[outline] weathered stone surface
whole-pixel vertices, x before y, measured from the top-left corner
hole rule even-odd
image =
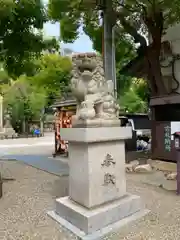
[[[69,181],[69,197],[62,199],[57,199],[56,204],[55,215],[51,216],[66,227],[73,232],[75,228],[77,229],[76,234],[83,231],[84,237],[80,239],[91,239],[90,234],[96,234],[96,231],[100,231],[102,236],[105,235],[104,228],[108,228],[112,231],[118,222],[126,221],[126,216],[136,216],[137,213],[147,214],[138,196],[128,196],[126,189],[125,166],[125,156],[124,139],[130,138],[132,133],[131,128],[125,127],[118,127],[106,128],[102,127],[100,128],[69,128],[61,130],[61,135],[64,140],[69,140],[69,166],[70,170]],[[132,166],[138,163],[136,161],[132,162]],[[71,224],[70,228],[67,227]]]
[[[134,160],[134,161],[129,162],[131,163],[125,164],[125,168],[127,173],[134,172],[135,168],[139,165],[139,161],[138,160]]]
[[[90,54],[84,53],[73,57],[73,77],[71,81],[72,92],[77,100],[77,110],[76,114],[72,120],[72,128],[62,129],[60,133],[62,139],[69,141],[69,197],[57,199],[55,212],[49,213],[54,219],[73,232],[83,240],[92,239],[90,240],[98,239],[110,231],[114,230],[116,225],[123,222],[128,222],[127,218],[136,219],[137,213],[140,218],[147,213],[141,204],[140,197],[127,194],[126,186],[125,167],[125,139],[132,138],[132,131],[131,127],[116,127],[116,122],[120,124],[118,112],[119,108],[114,97],[113,82],[105,79],[102,60],[97,64],[98,57],[94,54]],[[137,161],[131,163],[132,167],[137,166]],[[97,239],[97,231],[99,235]]]
[[[134,160],[129,163],[132,165],[133,169],[139,165],[139,161],[138,160]]]
[[[110,131],[109,128],[82,128],[62,129],[60,133],[64,140],[69,140],[69,165],[70,169],[69,184],[69,193],[72,200],[88,208],[91,208],[119,198],[126,194],[125,167],[125,163],[124,139],[130,137],[132,133],[131,129],[127,127],[113,127]],[[110,176],[108,178],[109,183],[105,184],[106,176]],[[111,159],[107,159],[108,154]]]
[[[176,191],[177,187],[177,185],[176,181],[171,181],[167,180],[163,172],[161,171],[157,171],[150,174],[146,174],[146,175],[142,180],[143,183],[149,184],[157,187],[161,187],[166,190],[171,191]]]
[[[151,158],[148,158],[147,160],[147,164],[148,164],[152,165],[153,161]]]
[[[56,200],[56,213],[60,215],[61,216],[65,216],[65,220],[69,222],[85,233],[90,234],[100,229],[108,226],[108,225],[123,219],[142,209],[142,204],[141,200],[139,196],[131,195],[126,194],[126,196],[116,201],[106,204],[101,207],[90,210],[76,203],[71,201],[68,197],[61,198]]]
[[[13,128],[3,128],[1,133],[1,130],[0,133],[0,137],[1,139],[8,138],[16,138],[18,135]]]
[[[166,180],[166,182],[165,180],[162,186],[163,189],[170,191],[176,191],[177,189],[177,185],[176,181],[170,181]]]
[[[146,174],[146,175],[142,180],[143,184],[144,183],[158,187],[162,187],[165,181],[167,181],[163,173],[164,172],[159,171],[155,171],[157,172],[153,172],[152,174]]]
[[[166,179],[169,180],[176,180],[177,176],[177,172],[173,172],[168,174],[167,173]]]
[[[77,101],[77,106],[76,115],[72,119],[72,126],[75,127],[82,125],[82,121],[86,123],[83,124],[88,124],[88,127],[94,126],[98,123],[98,127],[107,126],[106,120],[115,120],[116,123],[117,119],[120,127],[119,112],[119,106],[116,101],[114,97],[114,89],[112,80],[106,80],[104,76],[103,62],[101,57],[95,54],[83,53],[85,54],[77,54],[73,56],[73,67],[71,83],[71,89]],[[101,123],[97,122],[98,119],[102,119]]]
[[[177,169],[176,163],[166,162],[158,160],[154,160],[148,159],[147,163],[148,162],[154,169],[161,171],[163,171],[176,172],[176,167]]]
[[[132,164],[128,163],[130,164],[125,164],[125,167],[126,173],[132,173],[133,172],[133,168]]]
[[[134,170],[135,172],[144,173],[152,172],[152,168],[150,164],[143,164],[145,165],[140,165],[136,166]]]

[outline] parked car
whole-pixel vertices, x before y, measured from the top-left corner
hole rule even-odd
[[[137,139],[146,141],[148,142],[151,137],[151,122],[147,114],[125,114],[121,116],[120,115],[121,125],[122,126],[130,126],[132,127],[132,131],[135,131]]]

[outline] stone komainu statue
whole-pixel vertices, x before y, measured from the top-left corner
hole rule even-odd
[[[94,53],[85,53],[83,54],[77,54],[72,57],[73,65],[71,84],[71,89],[73,94],[77,101],[77,109],[76,114],[73,118],[72,125],[81,125],[84,123],[89,126],[90,125],[103,125],[101,126],[115,124],[119,125],[119,119],[118,121],[119,113],[119,107],[115,100],[114,95],[113,84],[112,80],[105,80],[104,73],[102,58]]]

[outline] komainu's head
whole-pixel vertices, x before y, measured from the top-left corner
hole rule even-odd
[[[96,68],[101,67],[103,67],[103,64],[101,56],[100,56],[95,53],[78,53],[80,54],[75,54],[72,56],[73,68],[76,72],[77,70],[80,75],[91,73],[95,72]]]

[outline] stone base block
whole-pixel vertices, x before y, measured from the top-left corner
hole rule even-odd
[[[3,131],[2,132],[9,134],[15,134],[15,130],[12,128],[3,128]]]
[[[17,137],[17,134],[13,128],[3,128],[2,130],[1,128],[0,134],[0,138],[2,138],[9,137],[7,138]]]
[[[72,120],[72,127],[75,128],[89,128],[106,127],[120,127],[121,121],[118,119],[105,119],[99,118],[83,120],[74,118]]]
[[[61,198],[56,200],[56,207],[55,211],[49,212],[48,213],[51,217],[57,221],[63,226],[72,232],[81,239],[86,240],[93,240],[98,239],[103,236],[111,232],[116,230],[120,227],[127,223],[136,219],[143,216],[149,212],[143,207],[139,196],[132,195],[128,195],[118,200],[100,206],[96,208],[90,209],[85,208],[78,204],[72,201],[67,197]]]

